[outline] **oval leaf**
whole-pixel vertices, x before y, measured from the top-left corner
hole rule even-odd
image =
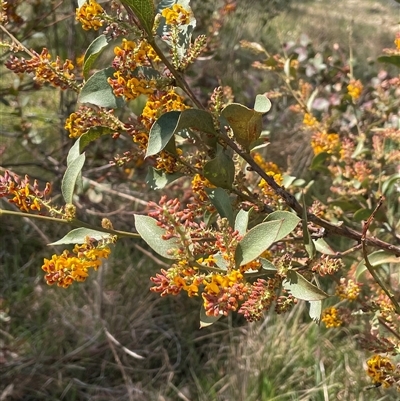
[[[181,112],[177,111],[172,111],[162,115],[152,126],[150,132],[148,145],[145,158],[156,154],[166,147],[172,137],[173,137],[178,121]]]
[[[370,263],[373,267],[383,264],[388,263],[400,263],[400,259],[391,253],[387,251],[381,250],[379,250],[368,255],[368,259]],[[358,265],[356,269],[356,274],[355,274],[357,281],[363,273],[368,269],[365,265],[365,261],[363,259]]]
[[[309,315],[312,320],[317,324],[321,323],[320,322],[322,311],[322,302],[320,301],[313,301],[309,302]]]
[[[272,272],[276,272],[277,270],[277,269],[269,260],[264,258],[260,258],[260,261],[262,268],[263,271]]]
[[[165,230],[157,225],[157,220],[148,216],[139,215],[135,215],[135,225],[136,229],[143,240],[156,252],[160,255],[168,259],[175,259],[178,257],[171,255],[170,251],[178,251],[180,243],[177,238],[172,238],[168,240],[163,240],[163,235],[165,235]]]
[[[215,158],[209,161],[204,165],[203,172],[204,177],[212,184],[218,187],[226,189],[230,189],[234,180],[235,174],[235,166],[232,157],[229,157],[223,149],[222,147],[219,147]]]
[[[251,208],[248,212],[242,209],[240,209],[236,216],[234,229],[238,231],[241,236],[243,236],[246,234],[248,225],[249,217],[249,215],[252,209]]]
[[[284,289],[290,292],[295,298],[308,301],[317,301],[325,299],[329,297],[329,295],[308,281],[303,276],[292,270],[288,270],[287,279],[283,281],[282,285]]]
[[[95,39],[89,46],[86,51],[84,56],[83,75],[86,80],[90,70],[92,66],[103,50],[107,47],[108,43],[107,39],[105,35],[101,35]]]
[[[317,251],[323,254],[330,255],[335,255],[335,253],[333,250],[326,242],[323,238],[318,238],[317,240],[313,240],[313,242]]]
[[[236,266],[241,266],[250,262],[259,256],[273,244],[281,228],[282,220],[276,220],[274,221],[266,222],[259,224],[251,229],[246,234],[238,244],[235,253]]]
[[[157,190],[162,189],[179,178],[183,176],[181,173],[177,173],[167,174],[162,170],[158,170],[150,166],[145,180],[148,185],[151,189]]]
[[[212,204],[213,204],[222,218],[227,218],[229,223],[232,228],[234,224],[234,218],[233,211],[231,203],[229,196],[226,191],[221,188],[204,188]]]
[[[277,241],[285,237],[294,230],[300,221],[301,220],[298,216],[293,213],[285,211],[276,211],[269,214],[265,220],[265,221],[282,220],[282,224],[279,232],[275,241]]]
[[[49,245],[73,244],[81,244],[85,243],[85,237],[89,237],[98,241],[110,237],[110,234],[101,231],[85,228],[79,228],[72,230],[62,238],[55,242],[48,244]]]
[[[266,113],[270,110],[272,106],[271,101],[265,96],[267,95],[260,95],[260,94],[256,96],[256,98],[254,108],[255,111],[263,114]]]
[[[125,101],[120,97],[116,97],[113,92],[112,88],[108,82],[108,78],[113,78],[113,75],[115,72],[114,68],[110,67],[97,72],[90,77],[86,82],[83,87],[79,95],[78,100],[81,103],[89,103],[100,107],[111,108],[115,109],[121,107]]]
[[[146,157],[156,154],[162,150],[173,136],[183,130],[191,128],[214,136],[216,133],[214,126],[213,119],[210,113],[203,110],[193,109],[189,109],[181,112],[176,111],[172,111],[164,114],[155,122],[151,128],[149,136],[149,143],[146,155]]]
[[[72,203],[73,195],[77,181],[81,175],[81,171],[85,162],[85,153],[79,155],[76,159],[71,162],[67,168],[62,180],[61,188],[63,197],[66,203]]]
[[[228,122],[233,131],[236,140],[244,149],[248,150],[253,142],[259,138],[262,130],[262,114],[243,105],[236,103],[231,103],[222,110],[221,114]]]

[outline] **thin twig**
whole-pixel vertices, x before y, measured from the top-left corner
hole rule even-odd
[[[383,202],[383,197],[380,197],[377,205],[365,223],[363,229],[361,241],[363,252],[364,261],[367,268],[369,272],[376,282],[382,289],[391,301],[395,309],[396,314],[400,315],[400,306],[393,294],[386,286],[380,278],[376,272],[374,268],[369,261],[368,256],[366,240],[366,234],[369,228],[369,227],[373,220],[375,215],[381,206]]]

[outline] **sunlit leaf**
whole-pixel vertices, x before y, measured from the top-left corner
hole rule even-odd
[[[237,213],[235,220],[235,224],[234,229],[238,231],[240,235],[244,236],[246,233],[248,225],[249,217],[249,215],[252,209],[251,208],[248,212],[242,209]]]
[[[400,258],[396,257],[394,254],[384,250],[379,250],[368,255],[368,259],[370,263],[373,267],[388,263],[395,263],[400,264]],[[364,260],[361,260],[357,266],[355,274],[357,281],[363,273],[367,270]]]
[[[279,241],[281,239],[285,237],[293,231],[301,220],[296,214],[290,212],[284,211],[276,211],[271,213],[270,213],[264,221],[282,220],[282,224],[275,240],[275,241]]]
[[[317,251],[323,254],[330,255],[335,255],[335,253],[333,250],[327,243],[323,238],[317,238],[319,239],[313,240],[313,242]]]
[[[59,240],[55,242],[48,244],[49,245],[73,244],[81,244],[85,243],[85,238],[88,237],[97,241],[107,238],[111,235],[108,233],[96,230],[81,227],[76,229],[72,230]]]
[[[95,39],[89,46],[86,51],[84,56],[83,69],[83,75],[86,80],[90,70],[92,66],[96,60],[107,46],[109,42],[108,43],[107,39],[105,35],[101,35]]]
[[[259,224],[248,231],[244,237],[238,243],[235,253],[235,261],[237,266],[241,266],[250,262],[259,256],[274,243],[283,223],[282,219],[273,221],[267,222]]]
[[[233,131],[235,140],[244,148],[248,150],[251,144],[259,138],[262,130],[262,113],[256,111],[238,103],[231,103],[222,110],[221,114],[228,122]]]
[[[276,272],[277,270],[277,269],[269,260],[264,258],[260,258],[260,261],[262,268],[263,271],[272,272]]]
[[[75,186],[79,177],[81,177],[81,171],[84,165],[85,161],[85,153],[81,154],[74,160],[69,164],[66,170],[62,180],[61,189],[62,193],[65,203],[72,203]]]
[[[153,0],[121,0],[121,2],[124,6],[132,11],[139,20],[143,28],[150,37],[152,37],[152,30],[154,22],[155,14],[155,9]]]
[[[309,304],[309,315],[312,320],[317,324],[319,324],[321,319],[322,309],[322,302],[320,301],[310,301]]]
[[[177,259],[177,255],[174,255],[174,251],[178,251],[180,248],[180,240],[177,238],[173,238],[166,240],[162,238],[166,234],[165,229],[157,225],[157,220],[151,217],[142,215],[135,215],[135,225],[136,229],[143,240],[156,252],[160,255],[168,259]]]
[[[256,98],[254,107],[254,111],[255,111],[262,114],[266,113],[270,110],[272,106],[271,101],[265,96],[267,95],[260,95],[260,94],[256,96]]]
[[[303,276],[292,270],[288,270],[287,279],[283,281],[282,285],[284,289],[290,292],[295,298],[308,301],[315,301],[322,300],[328,297],[329,295],[308,281]]]

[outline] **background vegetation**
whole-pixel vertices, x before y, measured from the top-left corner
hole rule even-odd
[[[153,256],[143,244],[125,240],[119,242],[112,257],[99,272],[82,285],[66,290],[45,286],[40,268],[43,259],[54,251],[45,244],[65,234],[62,227],[38,224],[27,219],[0,218],[0,400],[255,400],[390,400],[394,393],[376,388],[368,389],[369,382],[361,367],[365,358],[354,337],[344,329],[327,330],[310,322],[302,304],[283,320],[268,314],[262,322],[248,325],[239,318],[222,319],[210,328],[198,330],[198,301],[181,296],[165,299],[150,293],[148,278],[165,263]],[[249,69],[254,58],[239,47],[239,40],[258,41],[274,54],[291,41],[308,40],[320,53],[338,44],[346,58],[351,50],[357,78],[370,78],[382,67],[374,61],[383,48],[391,46],[398,27],[398,4],[387,1],[294,1],[238,1],[238,9],[222,26],[213,49],[193,71],[192,83],[206,97],[220,81],[231,86],[239,102],[252,102],[255,94],[273,88],[272,76]],[[1,173],[5,169],[54,183],[57,194],[71,141],[63,128],[65,119],[73,110],[75,99],[69,95],[45,87],[38,91],[29,79],[18,77],[1,66],[0,99],[0,143]],[[129,228],[133,223],[132,213],[145,210],[142,198],[143,188],[129,177],[131,172],[107,164],[111,148],[118,154],[117,142],[105,139],[97,148],[91,150],[87,185],[77,207],[86,211],[89,220],[110,214],[120,229]],[[46,45],[52,54],[76,60],[94,37],[84,36],[74,19],[75,6],[68,2],[55,3],[43,0],[16,2],[16,14],[24,18],[14,33],[27,46],[39,50]],[[293,163],[295,169],[304,173],[308,151],[293,121],[279,111],[286,109],[283,98],[275,113],[281,118],[266,122],[272,133],[271,158]],[[199,19],[198,30],[204,33],[215,18],[215,1],[193,3],[194,12]],[[4,50],[0,58],[5,61],[9,54]],[[108,181],[119,182],[111,188]]]

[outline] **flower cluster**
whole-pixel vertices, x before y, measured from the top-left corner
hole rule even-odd
[[[384,357],[378,354],[368,359],[367,364],[367,375],[371,377],[372,380],[375,385],[381,385],[385,388],[395,385],[399,391],[400,389],[399,381],[400,377],[400,372],[388,357]]]
[[[152,65],[160,60],[153,48],[149,45],[147,41],[142,40],[138,43],[123,38],[121,47],[117,46],[114,50],[115,57],[112,64],[116,71],[113,78],[109,78],[108,81],[112,87],[116,96],[124,96],[126,100],[133,100],[142,94],[149,95],[154,93],[157,88],[157,80],[147,77],[143,74],[137,72],[137,67]]]
[[[311,142],[311,146],[315,155],[317,155],[324,152],[330,154],[334,154],[339,152],[341,143],[340,142],[339,135],[335,133],[328,133],[324,131],[323,132],[317,131],[312,135]]]
[[[340,299],[345,299],[351,301],[353,301],[357,299],[360,293],[361,287],[360,289],[360,284],[351,279],[347,280],[345,278],[341,278],[339,286],[337,286],[336,291],[336,295],[340,297]]]
[[[72,252],[64,250],[61,255],[54,254],[51,259],[45,259],[42,268],[46,273],[45,278],[47,284],[50,285],[57,283],[58,286],[65,288],[69,287],[74,281],[83,282],[89,275],[89,269],[98,270],[101,264],[101,259],[107,259],[111,251],[106,241],[100,241],[96,246],[94,240],[87,238],[85,244],[76,244]]]
[[[114,115],[114,111],[103,108],[94,109],[86,106],[80,106],[78,110],[70,115],[67,119],[64,127],[69,133],[69,138],[77,138],[86,133],[90,129],[94,127],[107,127],[112,132],[119,132],[125,130],[124,124]]]
[[[277,296],[276,293],[277,286],[280,282],[278,279],[271,278],[267,280],[262,279],[258,279],[252,286],[247,300],[243,304],[239,310],[239,313],[243,314],[246,319],[250,322],[260,320],[263,312],[269,309],[270,306]]]
[[[22,179],[17,175],[6,170],[3,176],[0,174],[0,197],[8,197],[10,203],[14,203],[21,211],[28,213],[32,211],[39,212],[44,208],[42,207],[48,208],[48,200],[47,198],[51,191],[51,186],[48,182],[44,190],[40,192],[38,182],[35,178],[33,185],[30,184],[30,178],[26,175],[24,179]]]
[[[340,316],[338,309],[334,307],[331,307],[324,310],[322,316],[321,321],[325,324],[326,328],[334,328],[342,326],[343,322],[343,321]]]
[[[363,90],[363,86],[360,80],[356,80],[352,79],[348,85],[347,88],[349,94],[354,102],[358,100]]]
[[[164,8],[161,14],[166,20],[166,24],[171,25],[186,25],[189,23],[190,19],[190,12],[189,12],[182,7],[183,6],[179,4],[175,4],[170,8]]]
[[[76,20],[80,22],[84,30],[88,30],[92,29],[97,30],[103,25],[103,19],[101,18],[104,13],[103,8],[94,0],[89,0],[84,3],[81,7],[76,9]]]
[[[272,177],[277,184],[281,185],[283,181],[282,172],[276,164],[272,162],[266,162],[263,158],[259,153],[254,153],[253,157],[255,161],[265,172],[268,176]],[[262,194],[266,197],[276,201],[278,198],[273,190],[263,178],[258,185],[261,190]]]
[[[200,202],[204,202],[208,199],[208,195],[206,193],[204,188],[215,188],[215,186],[210,183],[206,178],[199,174],[195,174],[191,182],[192,188],[193,193],[197,196],[200,201]]]
[[[77,89],[74,75],[72,72],[74,66],[70,60],[66,59],[64,62],[57,56],[55,61],[51,61],[51,56],[45,47],[40,54],[39,54],[32,50],[32,58],[28,60],[11,55],[9,60],[5,64],[6,67],[16,73],[29,73],[34,74],[34,80],[40,85],[45,83],[49,83],[53,86],[58,87],[64,90],[68,88]]]
[[[314,260],[311,265],[311,271],[318,273],[322,277],[328,275],[332,275],[344,267],[344,264],[341,259],[337,258],[333,258],[328,255],[324,255]]]

